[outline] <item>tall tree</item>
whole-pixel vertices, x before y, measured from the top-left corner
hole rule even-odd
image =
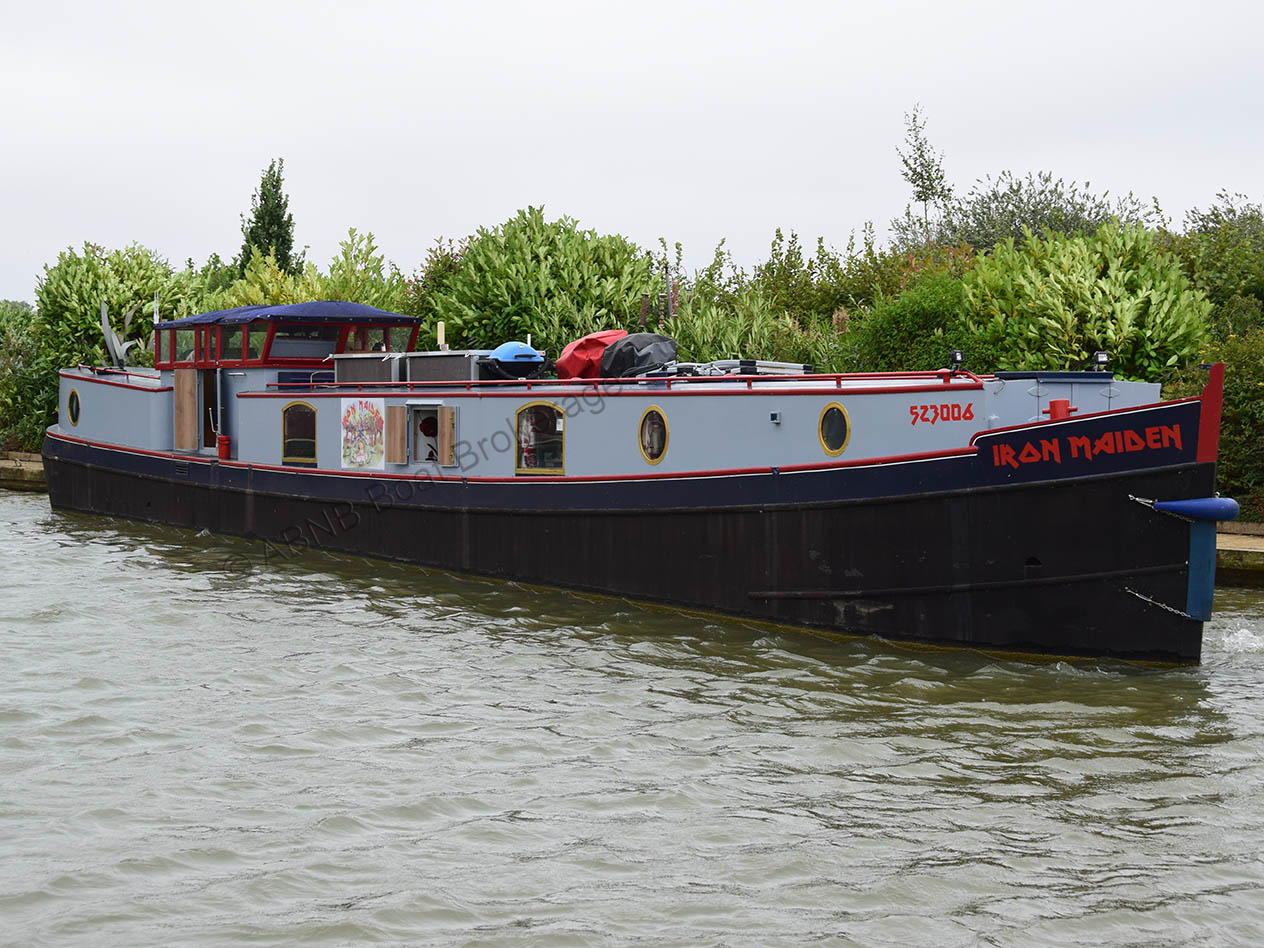
[[[925,120],[922,116],[920,104],[916,104],[911,114],[905,114],[906,133],[905,140],[907,151],[897,146],[897,151],[903,166],[902,175],[912,188],[914,202],[923,205],[923,229],[930,234],[929,210],[931,206],[941,207],[947,204],[953,193],[942,168],[943,154],[934,152],[925,135]]]
[[[272,160],[263,173],[259,187],[252,195],[250,220],[242,215],[243,245],[237,261],[238,270],[243,275],[255,251],[266,254],[272,252],[281,268],[291,274],[297,274],[303,267],[303,254],[294,255],[294,220],[288,209],[288,198],[283,189],[283,158]]]

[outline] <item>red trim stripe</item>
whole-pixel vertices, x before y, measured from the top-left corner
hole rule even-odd
[[[218,463],[227,467],[247,468],[296,474],[315,474],[327,476],[373,478],[387,480],[429,480],[441,482],[464,482],[539,484],[550,483],[630,481],[766,475],[773,472],[792,473],[904,463],[913,463],[977,455],[977,448],[969,447],[941,451],[867,458],[827,463],[706,470],[670,473],[662,472],[616,475],[574,475],[542,477],[519,476],[513,477],[484,477],[457,475],[432,476],[424,473],[402,473],[351,471],[263,464],[236,460],[220,460],[213,456],[154,451],[93,441],[50,431],[45,432],[51,438],[82,444],[95,448],[139,455],[205,463]]]

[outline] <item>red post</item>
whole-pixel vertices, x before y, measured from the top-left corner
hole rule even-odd
[[[1048,408],[1042,411],[1042,414],[1048,414],[1051,421],[1065,419],[1069,417],[1071,413],[1078,411],[1078,407],[1071,406],[1069,399],[1050,399]]]

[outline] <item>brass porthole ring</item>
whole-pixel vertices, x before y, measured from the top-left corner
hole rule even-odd
[[[71,389],[68,395],[67,402],[67,411],[68,417],[72,426],[77,426],[80,418],[81,410],[81,401],[79,393],[76,389]]]
[[[840,403],[832,402],[824,407],[819,417],[818,426],[818,438],[823,451],[831,457],[837,457],[843,454],[850,440],[851,430],[850,420],[847,411]]]
[[[647,463],[655,465],[661,462],[667,450],[669,442],[669,428],[664,414],[658,406],[650,406],[642,414],[638,427],[637,441],[640,452]]]

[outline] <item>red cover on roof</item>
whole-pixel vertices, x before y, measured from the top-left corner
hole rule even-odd
[[[560,379],[575,378],[599,379],[603,353],[608,345],[628,335],[625,330],[619,329],[593,333],[572,342],[565,347],[556,362],[557,375]]]

